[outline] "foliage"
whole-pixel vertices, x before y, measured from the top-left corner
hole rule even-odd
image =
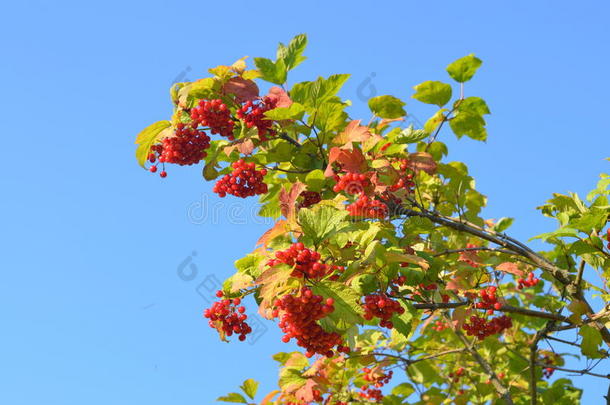
[[[489,220],[481,216],[487,198],[477,190],[464,162],[447,161],[448,147],[439,140],[442,129],[483,142],[487,137],[485,116],[491,112],[480,97],[463,97],[463,88],[483,62],[471,54],[452,63],[446,68],[452,82],[428,81],[415,86],[414,99],[439,107],[422,129],[404,128],[406,102],[392,95],[375,96],[367,103],[375,118],[368,124],[349,118],[348,103],[337,95],[350,75],[339,74],[295,84],[284,90],[289,72],[305,60],[306,37],[300,34],[286,45],[280,43],[275,60],[255,57],[256,69],[248,70],[244,57],[233,64],[210,69],[211,76],[171,87],[174,111],[170,120],[152,124],[138,136],[137,160],[148,167],[172,162],[174,154],[185,153],[202,161],[204,179],[217,181],[234,196],[260,195],[260,215],[276,219],[275,225],[258,240],[258,249],[236,262],[236,271],[218,295],[223,301],[253,296],[262,315],[271,320],[277,318],[286,334],[284,341],[297,338],[304,352],[280,353],[274,357],[280,365],[279,389],[267,394],[260,404],[471,404],[579,403],[581,391],[567,378],[548,381],[553,372],[574,372],[563,367],[567,353],[553,351],[553,341],[575,346],[585,366],[576,373],[605,378],[591,367],[608,358],[610,312],[604,308],[594,309],[588,301],[593,293],[609,301],[610,252],[606,230],[610,208],[608,200],[610,176],[603,174],[598,185],[584,200],[575,194],[555,194],[539,211],[559,221],[557,230],[536,236],[552,248],[539,253],[504,233],[514,219]],[[246,404],[254,399],[259,385],[250,379],[241,386],[243,393],[231,393],[217,400]],[[188,136],[208,136],[213,137],[206,150],[189,150]],[[181,129],[183,143],[163,152],[176,130]],[[219,321],[209,322],[226,339],[232,331]],[[593,269],[600,279],[595,281],[584,279],[585,269]],[[263,97],[258,86],[271,83]],[[392,387],[381,388],[393,377]]]

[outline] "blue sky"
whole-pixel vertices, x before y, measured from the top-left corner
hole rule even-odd
[[[202,217],[201,205],[219,203],[196,168],[173,168],[165,181],[138,168],[134,158],[134,136],[147,124],[170,116],[168,88],[177,78],[196,79],[210,67],[231,62],[243,56],[274,56],[276,44],[304,31],[309,35],[308,60],[290,77],[291,82],[334,73],[353,74],[341,95],[354,101],[353,116],[367,115],[357,88],[369,77],[366,92],[399,96],[408,101],[407,109],[423,121],[432,109],[409,100],[413,85],[425,80],[448,80],[444,67],[457,58],[473,52],[485,62],[465,94],[485,97],[493,113],[488,120],[489,142],[451,141],[451,159],[467,161],[479,189],[489,196],[488,217],[512,216],[518,218],[511,233],[523,239],[550,229],[553,223],[540,217],[534,209],[554,192],[587,192],[602,171],[608,172],[609,127],[608,123],[610,8],[606,2],[435,2],[391,1],[375,3],[350,1],[256,2],[153,1],[141,2],[51,2],[26,0],[4,3],[0,14],[2,159],[0,213],[0,313],[4,324],[0,349],[0,403],[16,405],[129,404],[209,404],[250,376],[259,379],[265,392],[274,386],[278,373],[270,355],[282,347],[274,324],[253,344],[222,344],[200,316],[207,303],[200,293],[210,281],[231,275],[233,261],[248,253],[268,224],[255,223],[250,206],[233,206],[228,198],[217,210],[218,220]],[[600,403],[605,384],[576,377],[585,390],[585,402]],[[196,266],[192,281],[182,269],[179,264]]]

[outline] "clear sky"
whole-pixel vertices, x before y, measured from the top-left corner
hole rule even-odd
[[[15,405],[124,405],[209,404],[250,376],[262,381],[261,391],[270,391],[276,382],[277,370],[271,354],[284,348],[274,323],[253,343],[222,344],[201,317],[206,287],[232,273],[232,262],[251,250],[257,237],[270,225],[255,222],[250,205],[237,205],[235,199],[218,200],[195,168],[172,168],[165,181],[140,169],[134,158],[134,136],[147,124],[170,117],[169,85],[176,80],[197,79],[210,67],[230,63],[245,55],[274,57],[276,44],[302,32],[309,34],[308,60],[290,77],[291,82],[334,73],[353,73],[341,95],[354,101],[353,116],[366,116],[361,97],[391,93],[408,101],[407,109],[423,121],[432,110],[409,100],[413,85],[425,80],[449,80],[443,68],[454,59],[473,52],[485,62],[465,92],[485,98],[491,109],[488,143],[450,141],[453,160],[467,161],[479,189],[489,196],[488,217],[512,216],[518,218],[511,233],[523,239],[551,229],[552,224],[534,211],[553,192],[588,191],[607,167],[610,150],[608,111],[610,44],[609,6],[607,2],[527,1],[498,2],[480,1],[393,1],[209,2],[205,1],[85,2],[26,0],[2,3],[0,15],[2,159],[0,213],[0,316],[3,323],[0,342],[0,403]],[[585,389],[585,403],[600,403],[608,384],[575,378]]]

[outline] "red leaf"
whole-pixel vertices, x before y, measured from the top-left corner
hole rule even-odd
[[[271,99],[277,100],[276,108],[282,108],[289,107],[293,103],[288,94],[288,93],[281,88],[273,85],[270,89],[267,96]]]
[[[517,264],[516,264],[512,262],[505,262],[496,266],[496,270],[515,275],[519,277],[522,277],[525,273],[525,272],[519,269]]]
[[[431,155],[425,152],[416,152],[409,155],[409,166],[412,170],[417,171],[423,171],[429,174],[435,174],[437,167],[437,165]]]
[[[362,173],[366,171],[368,167],[364,156],[361,151],[357,149],[353,150],[349,150],[341,149],[337,147],[333,147],[330,151],[329,156],[329,162],[325,172],[325,177],[332,177],[334,173],[332,166],[333,163],[338,163],[343,171],[350,172]]]
[[[289,192],[284,189],[280,190],[279,199],[280,203],[280,207],[282,215],[290,222],[294,217],[296,213],[296,201],[299,196],[304,189],[305,191],[306,185],[298,181],[293,184]]]
[[[372,136],[368,127],[360,125],[361,120],[355,120],[350,122],[344,130],[336,137],[333,140],[334,143],[340,145],[344,145],[340,148],[352,150],[353,148],[352,142],[364,142]]]
[[[254,81],[241,78],[242,77],[235,77],[230,79],[227,83],[225,83],[222,89],[222,94],[234,94],[238,103],[246,102],[247,101],[256,99],[259,95],[259,91],[258,87]]]

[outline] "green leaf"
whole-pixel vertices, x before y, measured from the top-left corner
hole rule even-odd
[[[297,120],[302,118],[305,111],[305,107],[298,103],[293,103],[288,107],[282,107],[273,109],[265,112],[265,116],[270,119],[275,120]]]
[[[302,209],[298,211],[298,221],[305,235],[311,237],[315,245],[328,238],[333,234],[349,224],[345,220],[348,215],[347,211],[337,209],[333,207],[322,205],[317,205],[312,208]]]
[[[372,97],[368,102],[368,106],[375,115],[381,118],[390,119],[398,118],[406,115],[406,111],[404,109],[405,103],[399,99],[393,96],[388,95]]]
[[[487,133],[485,127],[485,121],[480,114],[467,111],[462,111],[458,110],[450,121],[450,127],[458,138],[460,138],[465,135],[475,140],[485,141],[487,138]]]
[[[487,115],[491,113],[485,101],[478,97],[468,97],[461,100],[456,100],[455,104],[459,109],[465,111],[469,111],[481,115]]]
[[[164,131],[172,126],[170,121],[159,121],[152,124],[147,127],[138,134],[135,142],[138,146],[136,150],[136,157],[139,164],[144,168],[149,155],[151,147],[166,135]]]
[[[286,67],[283,60],[281,59],[275,62],[271,61],[270,59],[264,58],[254,58],[255,64],[261,73],[262,79],[279,85],[283,84],[286,80],[287,72]]]
[[[412,125],[407,128],[399,132],[395,137],[393,141],[394,143],[403,144],[409,144],[416,143],[428,137],[430,134],[424,130],[420,129],[415,130]]]
[[[583,325],[580,329],[579,333],[583,338],[581,345],[581,350],[582,354],[590,358],[598,358],[602,357],[598,350],[599,347],[602,343],[602,338],[601,334],[599,330],[591,326],[587,325]]]
[[[353,289],[341,283],[329,281],[312,286],[312,289],[315,294],[323,296],[325,298],[333,298],[335,311],[329,314],[328,318],[334,322],[338,329],[346,330],[353,325],[364,321],[361,316],[363,312],[362,308],[359,304],[360,295]]]
[[[393,395],[397,395],[407,397],[414,393],[415,391],[414,387],[411,384],[407,383],[401,383],[393,388],[392,391],[391,391]]]
[[[474,56],[474,53],[459,59],[448,65],[447,71],[452,78],[456,81],[462,83],[470,80],[474,75],[479,67],[481,66],[482,62],[481,60]]]
[[[326,182],[326,178],[322,170],[316,169],[307,174],[305,179],[305,183],[307,186],[307,190],[314,191],[320,191],[323,187]]]
[[[242,395],[238,393],[230,393],[225,396],[224,396],[217,398],[217,401],[227,402],[234,403],[242,403],[246,404],[248,403],[245,397]]]
[[[514,218],[506,217],[502,217],[495,223],[493,227],[494,231],[499,232],[503,232],[511,226],[514,221]]]
[[[414,313],[412,308],[401,301],[400,304],[405,310],[403,314],[399,315],[395,314],[392,318],[392,322],[396,331],[408,339],[412,331],[412,321],[414,317]]]
[[[292,100],[308,106],[316,108],[336,95],[350,75],[348,74],[336,74],[330,76],[326,79],[319,77],[315,82],[304,82],[295,84],[289,93]]]
[[[347,113],[344,111],[347,105],[343,103],[331,101],[320,104],[316,110],[314,116],[315,120],[312,124],[317,127],[323,132],[333,132],[341,130],[343,128],[348,117]]]
[[[412,97],[422,102],[429,104],[434,104],[440,107],[444,106],[451,99],[452,93],[452,87],[448,84],[437,81],[427,81],[413,87],[417,91]]]
[[[254,399],[258,390],[259,382],[256,381],[252,379],[246,379],[240,387],[246,395],[252,399]]]
[[[277,58],[278,60],[282,59],[287,70],[290,70],[297,66],[305,60],[306,60],[306,57],[302,56],[307,44],[307,38],[305,34],[299,34],[293,38],[287,46],[281,43],[279,44],[277,52]]]
[[[280,371],[279,385],[282,390],[288,392],[295,391],[302,386],[307,382],[307,378],[302,377],[301,373],[299,370],[292,368],[285,368]]]

